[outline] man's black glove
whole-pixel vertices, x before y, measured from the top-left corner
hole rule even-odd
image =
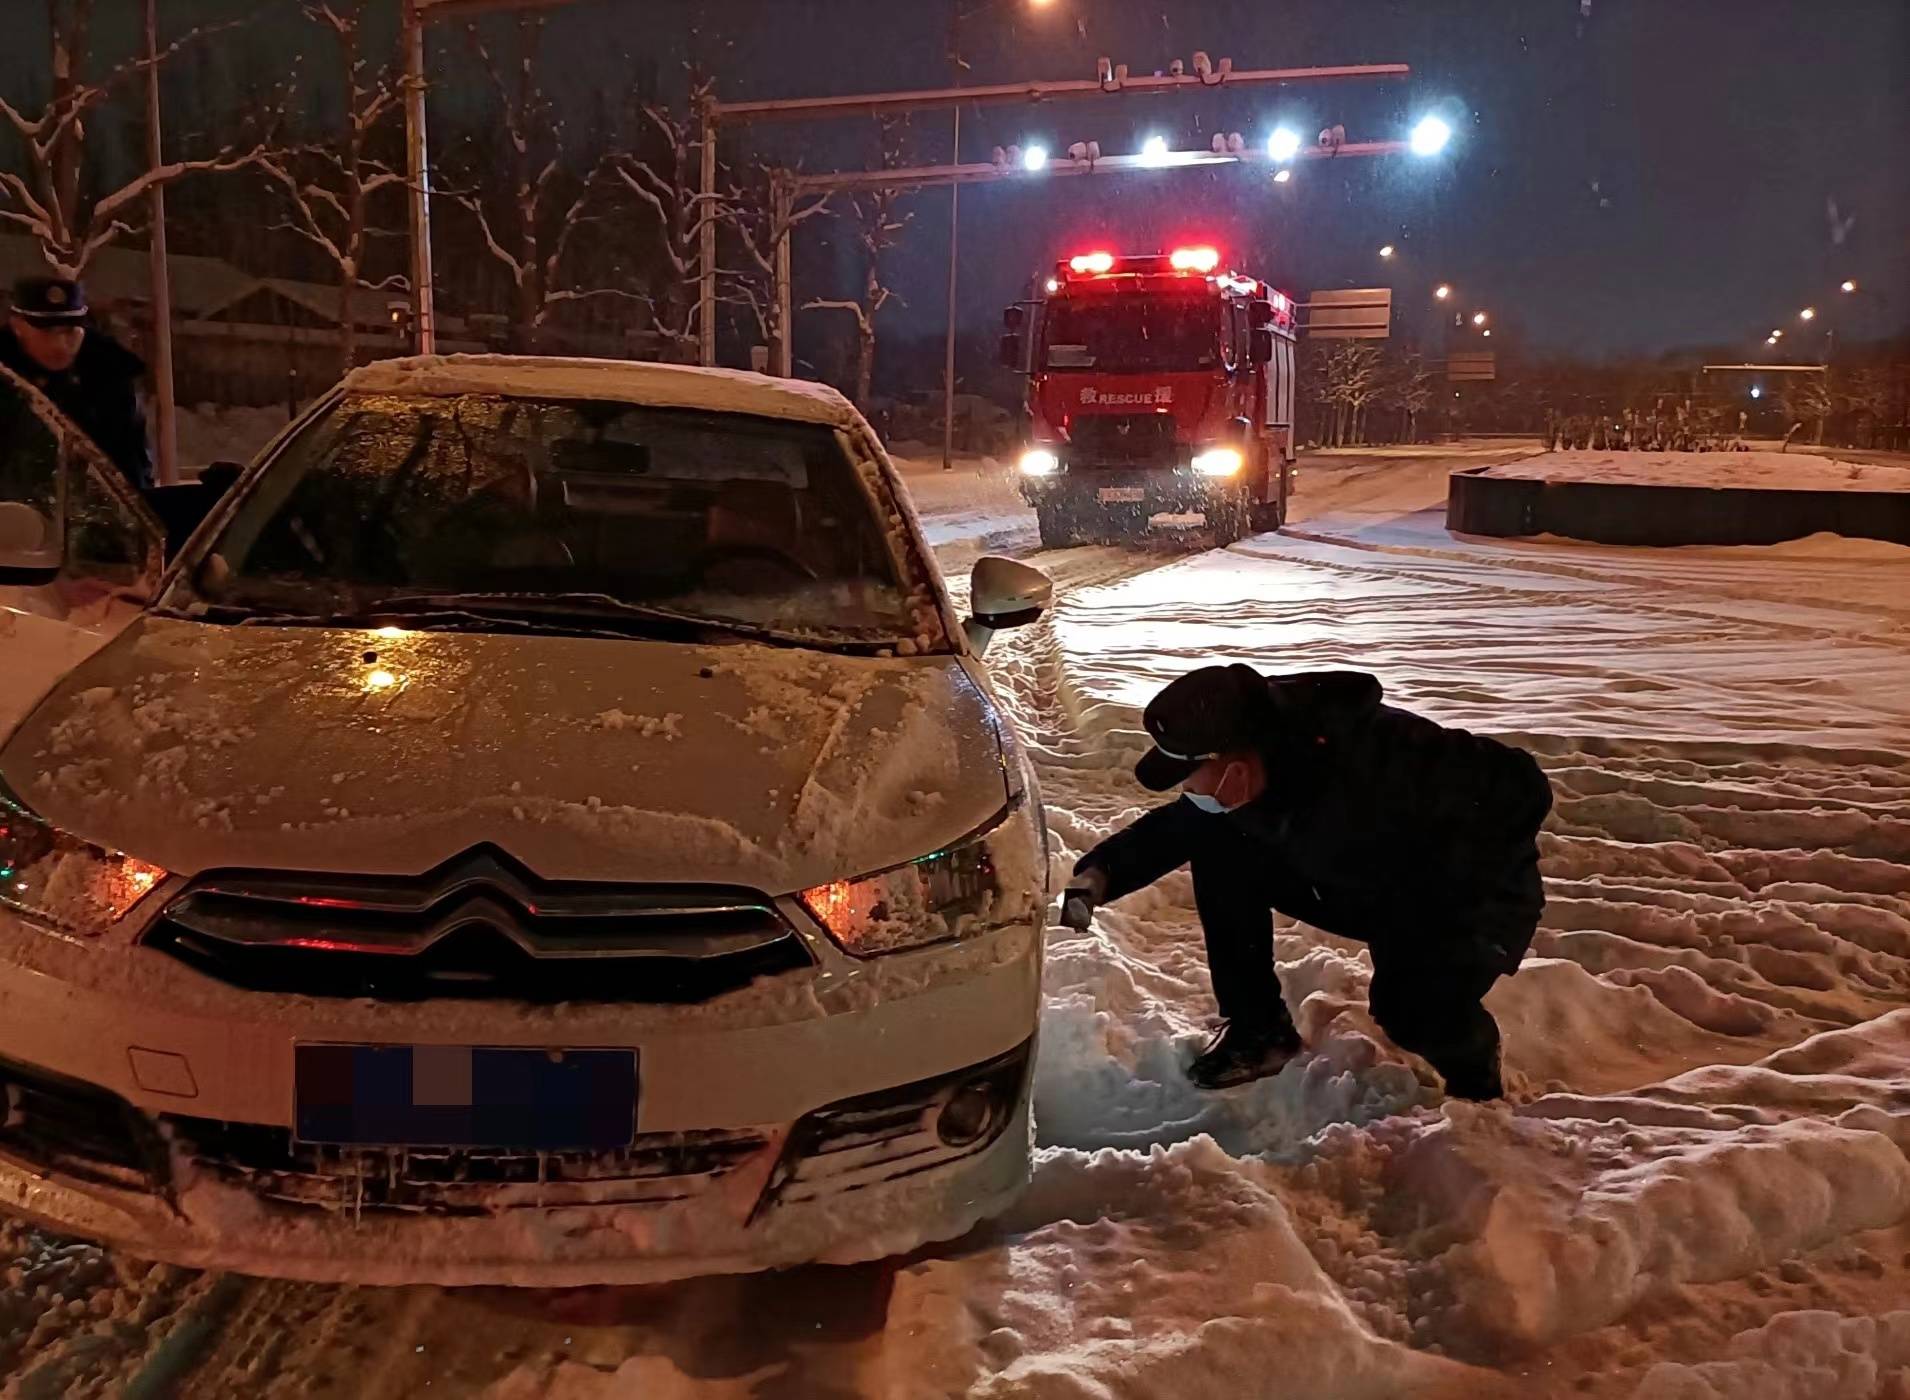
[[[1106,873],[1097,867],[1090,866],[1077,871],[1071,878],[1062,895],[1060,917],[1061,925],[1083,932],[1090,927],[1095,910],[1106,897],[1108,882]]]

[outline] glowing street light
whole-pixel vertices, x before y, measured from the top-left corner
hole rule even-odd
[[[1777,343],[1778,337],[1774,334],[1768,337],[1765,344],[1775,346]]]
[[[1762,387],[1754,385],[1750,390],[1750,395],[1754,400],[1762,398]]]
[[[1396,250],[1393,245],[1389,244],[1381,247],[1378,255],[1383,259],[1389,259],[1394,256]]]
[[[1858,289],[1856,281],[1847,279],[1840,284],[1840,290],[1845,293],[1853,293]]]
[[[1784,331],[1780,328],[1774,328],[1770,334],[1770,340],[1775,341],[1783,337]]]
[[[1022,159],[1023,168],[1030,173],[1040,173],[1047,168],[1050,157],[1048,149],[1043,145],[1033,144],[1024,149]]]
[[[1486,323],[1487,319],[1487,314],[1482,311],[1474,314],[1472,318],[1472,323],[1478,327],[1483,327]]]
[[[1442,300],[1446,300],[1451,296],[1452,288],[1447,284],[1441,284],[1435,288],[1434,294],[1437,299]]]
[[[1452,130],[1448,123],[1435,116],[1426,116],[1412,129],[1410,140],[1410,147],[1413,153],[1422,157],[1437,155],[1446,147],[1452,137]]]
[[[1271,134],[1268,144],[1269,155],[1275,162],[1283,164],[1295,158],[1300,150],[1301,138],[1298,132],[1286,127],[1279,127]]]
[[[1799,319],[1807,322],[1814,319],[1816,314],[1814,307],[1805,307],[1799,314]]]

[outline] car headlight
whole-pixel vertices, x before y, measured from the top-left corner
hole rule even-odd
[[[1244,456],[1238,449],[1231,447],[1215,447],[1203,451],[1195,455],[1192,460],[1193,469],[1199,474],[1211,477],[1228,477],[1237,474],[1244,465]]]
[[[855,879],[832,882],[803,890],[797,899],[847,953],[868,957],[974,937],[1031,915],[1038,904],[1032,893],[1043,882],[1041,870],[1021,870],[1018,843],[1033,840],[1017,806],[1012,806],[978,832],[950,846],[907,863]]]
[[[168,872],[158,866],[92,844],[57,829],[25,805],[4,783],[0,783],[0,905],[55,933],[92,937],[104,934],[167,877]]]
[[[1018,464],[1020,473],[1029,476],[1045,476],[1053,474],[1059,469],[1060,464],[1058,456],[1050,450],[1039,448],[1031,448],[1023,453]]]

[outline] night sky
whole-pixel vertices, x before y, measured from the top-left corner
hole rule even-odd
[[[1244,67],[1406,61],[1411,80],[1233,90],[1197,99],[1094,99],[1040,108],[992,108],[965,116],[964,157],[982,160],[996,143],[1096,139],[1112,154],[1158,132],[1176,146],[1205,147],[1213,131],[1238,131],[1257,144],[1281,121],[1311,137],[1340,121],[1352,140],[1399,136],[1427,109],[1448,112],[1460,133],[1445,158],[1302,164],[1285,188],[1240,169],[992,186],[964,190],[963,321],[983,328],[1039,268],[1089,243],[1141,251],[1195,236],[1219,241],[1239,263],[1291,289],[1392,283],[1405,322],[1428,316],[1430,286],[1450,280],[1465,306],[1489,309],[1506,343],[1606,353],[1718,344],[1764,354],[1763,334],[1812,303],[1849,339],[1904,331],[1910,318],[1910,4],[1896,0],[1055,0],[1043,11],[1015,0],[582,0],[550,19],[549,56],[570,99],[652,72],[668,86],[692,47],[718,72],[725,97],[793,96],[944,83],[951,8],[978,11],[961,28],[969,82],[1090,76],[1100,53],[1147,73],[1201,48]],[[904,305],[889,313],[898,332],[927,332],[942,324],[948,193],[915,198],[916,222],[893,262]],[[874,152],[866,121],[760,131],[760,143],[816,170],[864,163]],[[926,162],[947,157],[948,116],[929,113],[913,123],[915,154]],[[236,0],[161,0],[167,29],[234,9]],[[439,43],[432,62],[443,100],[461,100],[458,44]],[[0,83],[15,91],[37,43],[0,57]],[[252,43],[303,33],[299,23],[268,18]],[[1837,282],[1855,277],[1864,294],[1839,297]],[[1388,241],[1401,250],[1390,266],[1375,257]]]

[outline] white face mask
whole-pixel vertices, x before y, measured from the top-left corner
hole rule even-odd
[[[1218,798],[1208,794],[1191,792],[1183,792],[1182,797],[1199,810],[1211,814],[1224,814],[1235,809],[1222,803]]]

